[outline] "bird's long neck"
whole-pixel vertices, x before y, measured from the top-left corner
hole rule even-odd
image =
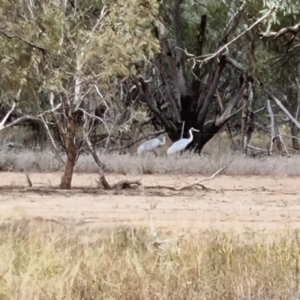
[[[189,130],[190,138],[189,136],[189,141],[192,141],[193,139],[193,134],[191,129]]]

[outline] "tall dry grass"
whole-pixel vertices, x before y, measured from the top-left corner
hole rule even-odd
[[[3,225],[0,229],[0,300],[19,300],[38,299],[43,300],[108,299],[218,299],[258,300],[267,299],[296,299],[300,298],[299,279],[299,232],[287,231],[274,234],[251,233],[241,236],[210,231],[179,238],[171,236],[159,243],[147,230],[122,227],[115,229],[76,229],[71,225],[64,225],[39,221],[23,221],[10,225]],[[164,232],[158,233],[162,240]]]
[[[166,154],[166,146],[155,151],[158,153],[157,158],[151,151],[139,157],[134,150],[130,153],[122,155],[115,153],[108,153],[102,150],[98,153],[100,158],[112,172],[120,174],[185,174],[197,174],[206,176],[213,173],[217,170],[224,166],[228,166],[223,174],[232,175],[258,175],[281,176],[300,176],[300,156],[296,155],[289,157],[280,156],[278,155],[270,157],[266,156],[253,158],[244,156],[241,152],[231,150],[231,143],[224,134],[219,134],[206,145],[204,149],[204,155],[200,156],[195,154],[185,153],[182,155],[173,155],[168,157]],[[24,150],[10,151],[3,146],[0,150],[0,170],[19,171],[29,171],[52,172],[60,170],[60,164],[51,150],[39,151]],[[80,156],[74,172],[85,173],[91,173],[98,172],[98,168],[90,154],[84,154]],[[266,140],[261,137],[253,136],[253,145],[266,148]]]
[[[288,176],[299,175],[299,171],[296,166],[299,165],[299,157],[286,158],[278,156],[253,159],[251,158],[245,158],[241,152],[236,151],[232,152],[232,142],[228,137],[228,133],[226,127],[217,134],[205,145],[204,150],[205,155],[201,157],[195,155],[185,154],[181,156],[166,157],[166,151],[171,142],[168,140],[166,145],[158,150],[159,156],[157,158],[150,152],[143,158],[135,156],[138,143],[127,150],[132,154],[123,155],[113,154],[109,154],[102,151],[99,156],[113,172],[124,174],[159,173],[193,173],[206,175],[225,165],[229,166],[226,172],[231,175],[286,175]],[[19,171],[32,171],[51,172],[59,170],[60,165],[55,156],[51,150],[40,151],[20,150],[16,152],[7,150],[7,145],[11,142],[17,145],[30,147],[36,138],[33,132],[23,127],[17,127],[4,131],[0,131],[0,170]],[[252,134],[251,145],[267,150],[270,145],[270,134],[260,131],[256,131]],[[76,172],[97,172],[97,167],[90,155],[83,155],[79,160],[76,168]],[[281,125],[279,130],[289,151],[294,152],[291,148],[291,139],[289,126]],[[240,142],[240,134],[233,138],[237,146]],[[46,144],[51,148],[51,144],[49,140]]]
[[[247,157],[240,153],[228,152],[221,152],[201,156],[190,154],[176,155],[168,157],[166,155],[156,156],[152,153],[148,153],[142,156],[126,154],[125,155],[102,153],[98,154],[100,158],[112,172],[119,174],[190,174],[209,175],[224,166],[229,166],[222,174],[235,175],[287,176],[300,176],[300,156],[295,155],[290,157],[277,156],[271,157],[259,157],[255,158]],[[54,172],[60,170],[60,165],[53,152],[49,151],[35,152],[28,150],[21,151],[17,153],[12,151],[0,150],[0,170],[5,171],[24,171],[47,172]],[[75,168],[75,172],[82,173],[93,173],[99,171],[91,155],[82,155],[79,159]]]

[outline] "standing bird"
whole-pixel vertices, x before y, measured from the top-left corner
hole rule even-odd
[[[137,153],[140,154],[145,151],[153,150],[158,147],[164,145],[166,143],[166,139],[164,136],[162,141],[161,141],[157,138],[152,139],[145,142],[140,145],[137,150]]]
[[[190,137],[185,139],[181,139],[173,144],[172,146],[168,148],[167,152],[168,156],[169,154],[173,154],[177,152],[179,152],[183,150],[192,142],[193,138],[193,136],[192,131],[199,132],[199,130],[195,129],[192,127],[189,131]]]

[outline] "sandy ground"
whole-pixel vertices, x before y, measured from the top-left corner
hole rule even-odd
[[[124,190],[119,192],[109,191],[99,191],[92,187],[96,187],[97,174],[75,174],[73,180],[73,190],[69,191],[51,190],[50,187],[55,187],[59,185],[61,174],[30,174],[34,189],[27,188],[26,176],[22,173],[1,173],[0,188],[0,221],[5,222],[23,218],[39,218],[69,222],[74,222],[79,225],[98,226],[113,226],[123,224],[150,226],[152,218],[155,228],[165,228],[171,231],[189,231],[203,229],[217,229],[225,231],[231,230],[244,231],[248,229],[263,230],[274,230],[280,228],[300,228],[300,186],[298,178],[242,177],[219,176],[203,185],[213,190],[191,189],[178,192],[165,189],[141,188],[134,190]],[[165,185],[178,187],[201,179],[201,177],[191,176],[157,175],[124,176],[119,175],[111,175],[106,178],[112,184],[124,179],[131,180],[139,179],[146,186]]]

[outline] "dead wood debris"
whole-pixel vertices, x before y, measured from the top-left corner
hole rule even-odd
[[[169,186],[160,185],[152,186],[147,186],[144,188],[161,189],[167,189],[175,191],[179,191],[186,190],[192,188],[197,188],[201,187],[202,189],[208,191],[213,189],[209,188],[206,187],[201,183],[212,180],[219,174],[228,167],[226,166],[224,167],[223,167],[214,173],[211,177],[204,179],[201,180],[191,184],[185,185],[179,187]]]
[[[126,189],[135,188],[142,185],[142,183],[138,180],[134,181],[125,180],[121,181],[114,185],[114,188],[119,189],[117,190]]]
[[[100,177],[98,181],[97,181],[99,189],[100,188],[102,188],[106,190],[115,190],[113,189],[119,190],[136,188],[142,185],[141,181],[139,180],[129,181],[131,180],[123,180],[113,185],[110,185],[106,179],[104,173],[102,172],[100,172]]]
[[[136,188],[143,185],[142,184],[140,180],[129,181],[131,180],[123,180],[113,185],[110,185],[106,179],[103,171],[99,172],[100,176],[98,182],[97,180],[98,185],[98,189],[99,188],[106,190],[119,190]],[[186,190],[192,188],[203,188],[201,189],[208,191],[213,189],[209,188],[208,188],[201,183],[212,180],[225,169],[228,167],[226,166],[220,169],[214,173],[211,177],[204,179],[201,180],[191,184],[185,185],[178,187],[161,185],[151,186],[144,186],[144,188],[149,189],[166,189],[176,191],[181,191]]]

